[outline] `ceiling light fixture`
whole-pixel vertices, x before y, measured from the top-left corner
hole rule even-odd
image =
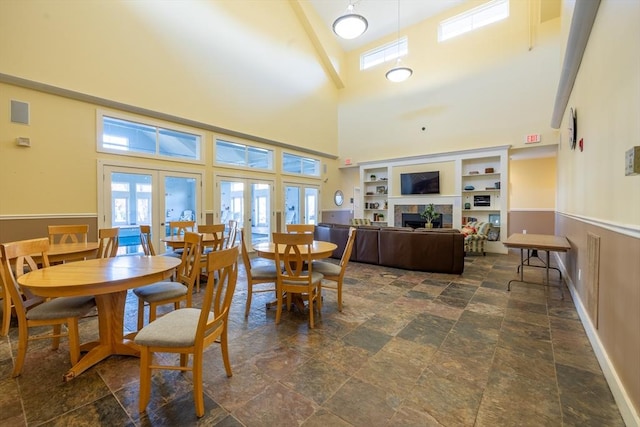
[[[335,20],[333,24],[333,31],[340,37],[344,39],[353,39],[358,37],[366,31],[368,27],[368,21],[361,15],[353,13],[354,5],[350,0],[346,13]]]
[[[400,57],[400,45],[399,41],[400,39],[399,35],[400,27],[400,0],[398,0],[398,19],[397,42],[397,60],[396,65],[385,74],[385,76],[389,81],[394,82],[401,82],[407,80],[413,73],[412,69],[402,65]]]

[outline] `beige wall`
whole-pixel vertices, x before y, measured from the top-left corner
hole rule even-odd
[[[232,0],[187,2],[102,0],[86,2],[52,1],[0,1],[0,73],[18,77],[185,118],[256,136],[337,155],[337,89],[320,62],[317,53],[289,2],[284,0],[241,2]]]
[[[350,84],[340,92],[339,120],[346,125],[340,126],[340,157],[355,162],[371,161],[508,144],[516,147],[524,145],[524,135],[531,133],[542,133],[542,144],[557,144],[558,132],[550,128],[550,120],[560,67],[560,19],[552,19],[542,24],[534,23],[533,47],[529,49],[529,1],[511,1],[509,19],[439,44],[436,39],[438,22],[456,12],[452,11],[401,31],[400,36],[408,35],[410,55],[402,62],[413,69],[413,77],[400,84],[388,82],[383,75],[392,65],[383,65],[361,72],[359,68],[359,55],[363,52],[396,39],[395,35],[348,54],[346,63]]]
[[[556,157],[544,157],[510,161],[509,176],[509,204],[510,210],[555,210],[556,184]]]
[[[617,376],[608,375],[609,381],[618,379],[626,393],[637,423],[640,410],[640,253],[640,175],[624,176],[624,154],[630,147],[640,145],[640,20],[640,1],[602,0],[572,92],[562,126],[562,140],[558,154],[558,185],[556,231],[570,240],[573,248],[564,257],[570,280],[576,288],[579,299],[578,303],[588,310],[594,305],[598,306],[598,318],[585,321],[589,331],[592,327],[597,351],[606,353],[602,359],[612,366]],[[600,236],[599,289],[593,301],[588,298],[587,273],[589,266],[587,244],[587,233]],[[567,118],[569,107],[577,109],[578,125],[578,138],[584,140],[584,151],[570,149],[568,143]],[[574,1],[564,1],[565,13],[572,11]],[[570,22],[567,17],[563,21],[563,33],[567,34]],[[618,401],[624,401],[625,396],[612,388]]]

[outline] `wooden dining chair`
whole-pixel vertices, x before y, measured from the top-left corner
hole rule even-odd
[[[315,225],[313,224],[286,224],[286,229],[288,233],[309,233],[313,234],[315,230]]]
[[[85,224],[83,225],[49,225],[48,228],[49,241],[51,244],[58,243],[75,243],[82,242],[86,243],[88,240],[88,232],[89,226]]]
[[[0,326],[0,336],[7,336],[9,331],[11,319],[12,308],[12,304],[10,295],[6,289],[4,274],[1,264],[0,265],[0,299],[2,302],[2,322]],[[0,263],[2,258],[0,253]]]
[[[275,267],[275,263],[270,263],[266,265],[252,265],[247,248],[245,240],[245,234],[243,229],[240,229],[240,236],[242,257],[247,279],[247,298],[245,308],[245,317],[248,317],[252,301],[253,293],[273,292],[275,294],[276,289],[275,285],[277,280],[277,272]],[[272,285],[268,287],[261,287],[258,289],[253,289],[257,285],[266,284],[268,283],[272,283]]]
[[[342,312],[342,291],[344,275],[352,252],[356,234],[356,227],[350,227],[349,230],[347,242],[339,264],[337,265],[329,262],[316,260],[312,262],[314,271],[323,274],[324,278],[323,285],[323,289],[333,289],[337,291],[337,296],[338,310]],[[327,283],[328,281],[332,283]]]
[[[151,236],[151,225],[140,225],[140,239],[143,252],[146,256],[155,256],[156,254],[155,250],[152,243]]]
[[[208,225],[198,225],[197,229],[199,233],[211,235],[214,239],[205,242],[203,238],[203,256],[201,259],[201,272],[206,275],[206,255],[211,252],[223,249],[225,244],[224,236],[225,224],[210,224]],[[199,275],[196,280],[196,292],[200,293],[200,285],[201,279]]]
[[[277,300],[276,325],[280,322],[283,299],[286,294],[288,311],[290,308],[293,294],[307,295],[309,314],[309,326],[314,329],[314,301],[320,313],[322,305],[322,274],[313,271],[312,260],[312,255],[313,234],[307,233],[273,233],[273,242],[275,246],[275,265],[284,267],[276,269],[277,276],[276,287]],[[301,247],[305,247],[306,253],[302,254]]]
[[[119,227],[113,228],[107,228],[99,229],[98,232],[99,245],[97,253],[95,258],[111,258],[116,256],[118,251],[119,243]]]
[[[61,336],[68,336],[71,364],[75,365],[80,359],[80,351],[78,325],[79,318],[85,315],[95,307],[96,303],[93,296],[71,297],[63,297],[47,300],[34,296],[26,289],[22,289],[16,280],[27,270],[33,271],[38,269],[38,265],[32,257],[37,255],[44,268],[49,266],[47,254],[50,241],[46,238],[41,238],[1,244],[0,250],[3,273],[1,277],[5,289],[9,294],[14,305],[18,321],[18,352],[13,371],[11,376],[15,377],[21,374],[26,355],[29,340],[52,338],[52,349],[58,349]],[[54,332],[50,335],[29,336],[29,327],[52,326]],[[62,333],[61,328],[63,324],[67,325],[68,333]]]
[[[172,221],[168,223],[170,236],[178,236],[183,235],[187,232],[194,232],[196,225],[195,221],[191,220],[188,221],[182,220],[178,221]],[[182,248],[177,248],[165,254],[172,256],[180,257],[182,252]]]
[[[223,360],[227,376],[233,376],[228,354],[228,315],[237,280],[238,266],[238,246],[230,248],[210,253],[207,257],[208,282],[201,308],[185,308],[173,311],[159,318],[139,331],[134,340],[135,344],[140,345],[140,391],[139,410],[144,413],[150,398],[152,369],[163,369],[192,371],[194,387],[193,393],[197,417],[204,416],[204,404],[202,378],[204,350],[219,338]],[[153,356],[155,352],[180,353],[180,366],[153,365]],[[214,271],[218,276],[218,282],[213,284]],[[192,365],[189,367],[189,355],[193,355]]]
[[[164,281],[132,289],[134,294],[138,297],[138,313],[137,324],[138,330],[142,330],[144,323],[144,308],[145,302],[149,307],[149,323],[153,322],[157,317],[156,313],[158,305],[173,304],[175,310],[179,309],[182,301],[186,301],[186,307],[192,307],[192,300],[193,286],[200,271],[200,263],[202,251],[202,236],[197,233],[187,232],[184,236],[184,245],[182,253],[181,263],[176,272],[177,281]]]

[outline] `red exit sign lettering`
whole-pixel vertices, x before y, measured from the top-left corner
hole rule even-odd
[[[525,142],[526,144],[537,143],[541,141],[541,134],[530,134],[525,136]]]

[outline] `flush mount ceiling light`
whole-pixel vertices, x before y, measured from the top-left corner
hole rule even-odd
[[[400,58],[400,45],[399,41],[400,39],[399,35],[400,25],[400,0],[398,0],[397,5],[398,14],[397,47],[397,60],[396,65],[385,74],[385,76],[389,81],[394,82],[401,82],[407,80],[413,73],[412,69],[402,65]]]
[[[333,24],[333,31],[340,37],[344,39],[352,39],[356,38],[364,33],[368,27],[368,21],[362,16],[353,12],[354,8],[354,4],[350,2],[347,8],[346,13],[335,20]]]

